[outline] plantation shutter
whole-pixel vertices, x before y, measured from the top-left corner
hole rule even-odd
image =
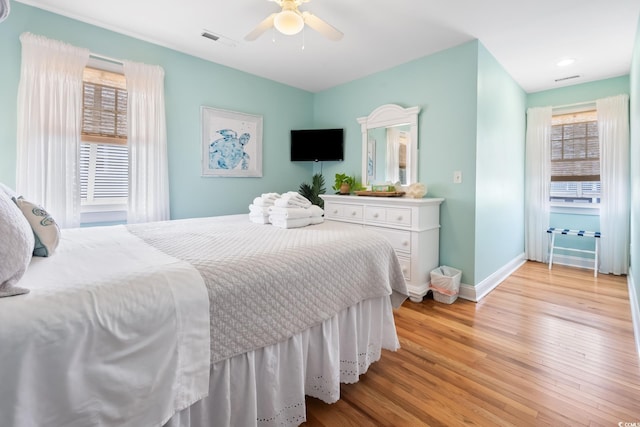
[[[126,81],[122,74],[87,67],[83,74],[83,114],[80,153],[80,179],[81,199],[86,203],[122,203],[128,196],[128,176],[127,117],[127,102]]]
[[[554,116],[552,124],[551,149],[551,182],[558,181],[564,182],[573,181],[600,181],[600,154],[596,111],[589,111],[580,113]]]

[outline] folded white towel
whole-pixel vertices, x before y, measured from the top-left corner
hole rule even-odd
[[[303,218],[307,218],[312,216],[312,213],[310,209],[291,207],[283,207],[273,206],[268,208],[269,214],[271,216],[276,216],[290,219]]]
[[[312,205],[310,201],[303,196],[295,192],[287,192],[282,195],[279,199],[275,200],[274,205],[280,207],[294,207],[307,208]]]
[[[270,222],[269,217],[264,215],[254,215],[250,214],[249,217],[250,221],[254,223],[261,224],[269,224]]]
[[[306,226],[310,225],[311,217],[306,218],[302,218],[290,219],[270,216],[269,219],[272,225],[276,227],[288,229],[293,228],[297,228]]]
[[[273,206],[274,202],[280,198],[280,194],[276,193],[264,193],[260,196],[253,199],[253,205],[258,206]]]
[[[310,219],[310,224],[319,224],[324,222],[324,217],[320,216],[312,216]]]
[[[249,207],[250,214],[259,215],[264,215],[268,216],[270,207],[268,206],[259,206],[252,204]]]
[[[322,217],[324,213],[324,210],[318,206],[317,205],[313,205],[308,208],[311,212],[311,216],[314,217]]]
[[[261,198],[265,200],[270,199],[275,200],[281,197],[279,193],[272,192],[270,193],[263,193],[261,196]]]

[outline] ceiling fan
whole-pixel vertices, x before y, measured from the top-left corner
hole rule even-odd
[[[293,35],[298,33],[303,29],[304,25],[308,26],[331,40],[338,41],[343,37],[343,33],[316,16],[306,11],[301,12],[298,8],[301,4],[311,0],[267,0],[277,3],[281,8],[280,12],[271,14],[265,19],[259,23],[257,27],[245,36],[245,40],[252,41],[256,39],[266,31],[271,28],[275,27],[278,31],[286,35]]]

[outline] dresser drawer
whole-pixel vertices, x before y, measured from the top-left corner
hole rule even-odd
[[[388,210],[383,207],[373,206],[365,206],[365,220],[368,222],[378,222],[382,223],[386,222],[386,210]]]
[[[397,256],[403,273],[404,278],[407,282],[411,280],[411,262],[410,258],[405,257],[401,256]]]
[[[363,205],[357,205],[337,203],[325,203],[325,216],[330,219],[333,218],[346,220],[359,221],[363,219]]]
[[[407,208],[392,208],[377,206],[365,206],[365,210],[364,217],[366,222],[372,223],[387,224],[393,226],[400,226],[411,227],[411,209]]]
[[[412,222],[411,209],[405,208],[386,208],[386,223],[390,224],[407,226],[411,226]]]
[[[400,251],[410,255],[411,249],[411,232],[407,231],[390,229],[386,228],[378,227],[370,227],[374,230],[385,237],[391,244],[391,245],[396,251]]]

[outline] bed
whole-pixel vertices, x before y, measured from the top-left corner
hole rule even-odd
[[[339,400],[339,383],[354,383],[381,355],[381,349],[396,350],[399,346],[393,321],[393,310],[408,296],[399,263],[390,245],[376,233],[346,224],[327,221],[318,225],[288,230],[249,222],[247,214],[122,226],[63,230],[56,254],[47,258],[34,257],[17,285],[31,290],[28,294],[0,299],[0,424],[4,426],[164,426],[168,427],[300,425],[305,419],[305,394],[330,403]]]

